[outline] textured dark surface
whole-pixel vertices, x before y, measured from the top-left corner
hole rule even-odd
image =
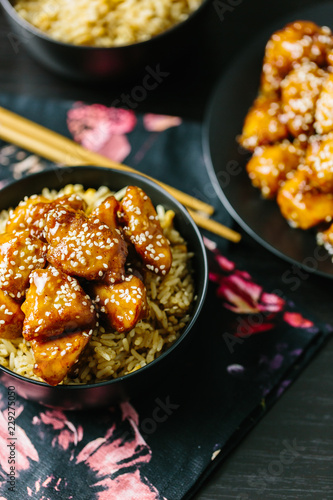
[[[195,497],[195,500],[255,500],[264,498],[268,500],[333,500],[333,371],[332,367],[333,351],[332,337],[277,403],[254,428],[222,465],[209,478]],[[301,293],[303,305],[322,319],[332,323],[332,288],[331,281],[301,273],[303,278],[299,277],[299,285],[296,290],[296,279],[292,286],[283,284],[283,274],[291,271],[293,267],[266,253],[267,259],[260,249],[261,262],[253,264],[261,273],[265,268],[268,276],[272,266],[281,272],[281,282],[271,281],[272,288],[279,288],[298,301]],[[294,443],[298,453],[290,463],[283,463],[284,450]],[[246,237],[248,245],[248,258],[254,263],[258,246]],[[251,275],[257,275],[254,268]]]
[[[195,500],[254,500],[264,498],[268,500],[288,500],[305,499],[332,500],[333,494],[333,340],[331,339],[279,401],[242,442],[223,464],[209,478],[195,496]],[[308,1],[227,0],[213,3],[205,21],[204,34],[197,34],[202,42],[201,48],[195,51],[176,68],[162,68],[171,74],[136,107],[137,111],[150,111],[180,115],[189,118],[202,119],[210,93],[221,71],[243,45],[255,35],[257,31],[288,11],[292,20],[292,11],[316,3]],[[10,31],[0,16],[0,91],[51,97],[97,101],[110,104],[124,92],[130,92],[132,88],[107,86],[89,86],[67,82],[48,73],[29,58],[21,47],[15,53],[10,42]],[[306,274],[296,275],[291,266],[260,250],[261,262],[254,261],[258,246],[246,237],[240,249],[234,252],[244,254],[244,248],[253,264],[254,275],[256,266],[267,269],[268,277],[271,266],[281,268],[281,278],[287,271],[300,281],[297,289],[290,283],[272,283],[272,289],[281,288],[297,299],[301,291],[304,305],[324,321],[333,322],[332,293],[332,282]],[[283,464],[285,447],[295,445],[295,460]],[[327,24],[333,27],[333,19],[327,19]]]

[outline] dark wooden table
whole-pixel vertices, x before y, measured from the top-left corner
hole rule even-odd
[[[274,499],[279,500],[329,500],[333,498],[333,340],[331,339],[286,393],[218,469],[214,472],[196,495],[195,500],[233,499],[238,500]],[[212,2],[207,12],[202,32],[198,34],[199,45],[187,59],[171,70],[167,79],[138,106],[137,111],[150,111],[178,115],[199,120],[203,119],[205,107],[215,83],[227,64],[234,56],[258,31],[277,17],[315,2],[307,1],[284,0],[268,2],[264,0],[225,0]],[[49,73],[31,60],[22,47],[17,54],[13,52],[8,35],[10,30],[0,13],[0,91],[51,97],[97,101],[109,104],[119,95],[119,91],[126,92],[126,86],[104,85],[87,85],[66,81]],[[316,313],[325,320],[333,322],[333,300],[333,283],[313,276],[308,278],[303,284],[310,309],[313,286],[323,294],[323,305]],[[283,450],[292,445],[296,451],[290,464],[283,463]],[[327,21],[332,27],[333,19]]]

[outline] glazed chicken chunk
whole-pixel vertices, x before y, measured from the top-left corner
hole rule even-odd
[[[30,277],[30,287],[27,293],[26,299],[22,306],[25,317],[23,324],[23,335],[25,339],[30,341],[34,354],[35,360],[34,373],[51,385],[56,385],[61,382],[73,366],[77,362],[89,341],[94,329],[97,325],[95,308],[89,296],[83,290],[76,279],[65,274],[52,267],[46,269],[33,271]]]
[[[94,209],[90,216],[92,218],[96,218],[98,219],[107,226],[112,229],[118,228],[118,224],[117,213],[120,209],[120,204],[117,199],[113,196],[109,196],[99,205]]]
[[[307,148],[304,167],[306,171],[309,184],[313,187],[318,189],[324,193],[333,193],[333,136],[328,134],[325,138],[312,141]]]
[[[121,243],[121,247],[123,248],[124,255],[128,256],[128,250],[127,245],[124,239],[122,230],[119,224],[117,215],[120,208],[120,204],[114,196],[108,196],[99,206],[94,209],[90,216],[90,219],[99,220],[104,224],[105,224]],[[123,263],[122,260],[120,269],[115,266],[107,272],[104,278],[104,282],[108,284],[112,284],[123,279],[124,274],[123,267]]]
[[[264,96],[259,96],[254,102],[247,114],[245,119],[241,136],[238,139],[240,144],[246,149],[252,151],[257,147],[263,145],[272,144],[288,137],[288,132],[287,127],[282,118],[282,111],[280,102],[276,99],[268,98]]]
[[[77,210],[83,210],[87,207],[85,201],[79,196],[75,194],[59,197],[52,201],[49,200],[43,196],[38,196],[34,195],[20,203],[11,213],[6,225],[6,231],[11,232],[20,231],[28,229],[31,235],[39,238],[43,238],[44,227],[46,222],[46,217],[47,213],[58,205],[62,205]]]
[[[39,237],[42,233],[42,228],[39,227],[40,221],[44,214],[44,210],[40,210],[40,207],[45,205],[49,201],[43,196],[32,195],[32,197],[26,198],[18,204],[18,205],[14,210],[10,212],[8,220],[6,224],[6,233],[15,232],[25,230],[30,227],[31,229],[31,235]]]
[[[30,236],[29,231],[23,231],[12,234],[8,233],[0,234],[0,289],[8,294],[13,298],[18,301],[22,300],[29,285],[29,276],[32,270],[45,267],[46,261],[46,254],[47,248],[45,243],[40,240]]]
[[[93,289],[95,296],[95,300],[101,314],[102,318],[104,317],[111,328],[119,332],[128,332],[135,326],[138,321],[146,316],[148,311],[145,287],[143,283],[138,277],[132,275],[126,277],[124,282],[109,286],[102,284],[96,284]]]
[[[22,330],[24,318],[24,314],[21,309],[19,304],[14,300],[7,294],[0,289],[0,338],[11,339],[19,337],[22,335]]]
[[[121,220],[124,226],[124,231],[125,235],[134,246],[136,251],[142,259],[147,269],[163,276],[169,272],[172,262],[172,256],[169,243],[163,234],[156,211],[150,199],[140,187],[129,186],[121,202]]]
[[[323,221],[329,221],[333,216],[333,194],[329,194],[323,193],[311,187],[308,181],[307,176],[305,171],[297,170],[293,178],[289,179],[285,183],[280,189],[277,196],[277,201],[282,214],[287,220],[291,226],[303,229],[307,229]]]
[[[54,266],[72,276],[76,276],[90,280],[103,280],[106,276],[111,275],[110,282],[121,280],[125,272],[124,267],[127,255],[127,247],[121,236],[117,230],[112,230],[97,218],[87,217],[82,211],[58,206],[48,214],[45,229],[45,236],[48,243],[47,260]]]
[[[293,68],[297,64],[307,61],[313,62],[320,66],[324,66],[327,62],[327,54],[333,45],[332,40],[332,35],[330,29],[326,27],[320,27],[314,23],[309,21],[297,21],[286,25],[283,29],[275,32],[270,38],[266,46],[261,81],[261,91],[267,94],[275,94],[279,89],[280,84],[282,80]]]
[[[273,198],[282,184],[287,178],[288,174],[297,168],[304,154],[301,148],[286,141],[278,144],[256,148],[253,155],[247,164],[246,168],[250,178],[254,187],[258,187],[261,191],[263,198]]]
[[[326,73],[321,69],[317,67],[314,63],[304,63],[296,67],[289,73],[281,83],[281,92],[282,108],[289,132],[296,138],[302,134],[305,136],[313,134],[313,125],[315,117],[316,102],[320,94]]]
[[[81,356],[88,344],[93,330],[89,329],[88,330],[78,331],[67,333],[59,337],[43,341],[36,339],[31,340],[31,344],[34,354],[35,362],[34,369],[34,373],[50,385],[54,386],[59,384],[63,380],[73,367],[79,360]]]
[[[50,338],[59,336],[65,332],[95,328],[96,322],[96,312],[93,304],[89,296],[84,291],[76,279],[67,275],[53,267],[33,271],[30,276],[30,287],[26,295],[26,299],[22,306],[25,317],[23,328],[23,335],[26,340],[38,339],[40,341],[44,341]]]

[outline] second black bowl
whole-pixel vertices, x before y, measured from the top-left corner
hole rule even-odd
[[[129,45],[104,48],[74,45],[60,42],[51,38],[20,17],[13,7],[13,0],[0,0],[6,18],[12,30],[7,36],[15,52],[24,48],[39,62],[47,68],[60,75],[83,82],[110,80],[119,82],[131,79],[137,82],[138,78],[149,79],[150,86],[160,83],[163,79],[173,63],[186,55],[189,50],[193,50],[200,39],[199,33],[202,27],[204,10],[210,0],[203,0],[202,5],[185,20],[149,40]]]

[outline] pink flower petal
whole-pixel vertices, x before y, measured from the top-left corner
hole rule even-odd
[[[105,438],[100,437],[88,443],[77,456],[76,461],[78,463],[83,462],[89,459],[89,458],[100,446],[106,442]]]
[[[137,120],[134,111],[115,108],[113,107],[109,108],[100,104],[86,105],[81,103],[77,103],[67,114],[67,122],[68,128],[75,140],[88,149],[95,151],[102,147],[113,135],[122,135],[131,132],[135,127]]]
[[[65,414],[61,411],[57,410],[49,410],[44,413],[41,413],[40,416],[41,422],[42,422],[47,425],[51,425],[55,430],[63,429],[65,426],[67,418]]]
[[[247,281],[252,282],[252,278],[250,274],[246,271],[242,270],[237,270],[236,272],[238,276],[242,277],[243,279]]]
[[[136,440],[125,442],[121,439],[107,441],[106,439],[97,449],[95,446],[95,451],[84,461],[90,468],[96,472],[97,477],[101,477],[110,475],[120,471],[124,467],[126,468],[134,466],[139,466],[150,461],[151,455],[149,448],[146,445],[145,450],[143,447],[139,446]],[[80,453],[86,453],[85,447]],[[80,454],[77,458],[77,462],[81,459]]]
[[[98,148],[93,150],[100,154],[109,158],[117,162],[121,162],[130,154],[131,148],[129,141],[125,135],[114,135],[109,137],[103,145]]]
[[[44,488],[48,486],[48,484],[52,482],[53,479],[54,481],[54,476],[52,475],[50,476],[48,476],[44,481],[42,484],[42,485]]]
[[[80,424],[77,429],[77,438],[78,442],[82,441],[84,432],[83,433],[83,428]]]
[[[221,278],[219,274],[214,272],[209,272],[209,280],[215,283],[219,283],[221,280]]]
[[[182,122],[181,118],[172,116],[163,115],[147,113],[143,118],[143,123],[146,130],[154,132],[161,132],[168,129],[172,127],[179,126]]]
[[[246,300],[239,294],[237,290],[236,291],[223,282],[219,287],[217,291],[217,295],[223,298],[229,302],[223,304],[228,309],[236,313],[242,313],[242,314],[259,312],[259,308],[250,303]]]
[[[57,442],[61,448],[66,451],[69,447],[69,446],[73,441],[73,434],[67,430],[64,430],[60,432],[59,436],[55,437],[52,442],[53,447]]]
[[[30,459],[39,462],[39,457],[37,451],[23,429],[16,424],[15,429],[15,442],[13,439],[15,451],[16,470],[18,474],[22,470],[27,470],[30,466]],[[0,412],[0,441],[10,446],[11,442],[8,438],[8,411]],[[8,458],[10,450],[9,446],[0,446],[0,464],[5,473],[10,473],[10,465],[8,462]]]
[[[236,334],[235,332],[235,337],[238,337],[243,338],[259,333],[270,330],[274,328],[274,324],[269,322],[268,323],[256,324],[243,324],[238,328]]]
[[[108,114],[109,119],[110,123],[110,129],[113,134],[120,135],[128,133],[132,131],[136,127],[137,119],[135,113],[131,110],[127,110],[119,108],[111,107]]]
[[[125,403],[121,403],[122,415],[122,420],[125,421],[128,419],[131,420],[137,427],[139,424],[139,416],[137,412],[131,404],[127,402],[123,402]]]
[[[236,286],[238,287],[239,292],[244,294],[244,296],[248,297],[248,300],[256,303],[259,299],[263,290],[261,286],[253,282],[248,280],[247,272],[244,278],[244,274],[236,272],[233,276],[230,277],[230,281]]]
[[[215,242],[204,236],[203,237],[204,245],[205,245],[207,249],[213,252],[217,249],[217,244]]]
[[[67,112],[67,126],[76,141],[82,144],[86,148],[94,150],[102,145],[112,134],[111,126],[109,118],[109,108],[99,104],[88,106],[81,103],[76,103],[75,107]]]
[[[234,263],[223,256],[219,254],[215,258],[221,269],[227,271],[232,271],[235,269],[235,265]]]
[[[285,312],[283,316],[284,321],[291,325],[292,326],[298,328],[309,328],[313,326],[314,326],[313,322],[303,317],[300,313],[294,312]]]
[[[261,297],[261,301],[260,310],[265,311],[276,312],[281,312],[285,306],[285,302],[282,298],[275,294],[265,293],[263,293]]]
[[[32,423],[37,426],[43,424],[52,426],[55,431],[60,431],[59,433],[55,433],[54,437],[52,441],[52,446],[55,447],[56,445],[60,446],[63,450],[67,450],[72,442],[75,446],[83,437],[83,432],[82,425],[76,428],[73,423],[68,420],[66,415],[62,411],[56,410],[49,410],[44,413],[41,413],[39,418],[36,416],[33,418]]]
[[[259,312],[258,301],[262,292],[262,287],[252,282],[243,279],[238,273],[223,278],[217,291],[217,295],[226,299],[227,299],[230,304],[225,304],[225,307],[234,311],[234,312],[247,313],[252,313]]]
[[[104,438],[99,438],[87,444],[77,456],[77,463],[84,461],[91,469],[95,471],[99,477],[105,475],[107,476],[113,473],[118,472],[124,467],[137,467],[150,461],[151,457],[151,453],[150,449],[141,435],[138,426],[138,415],[132,406],[128,402],[121,405],[123,419],[130,423],[134,434],[131,440],[124,438],[127,436],[119,436],[116,440],[114,436],[116,429],[115,425],[111,426],[106,433]]]

